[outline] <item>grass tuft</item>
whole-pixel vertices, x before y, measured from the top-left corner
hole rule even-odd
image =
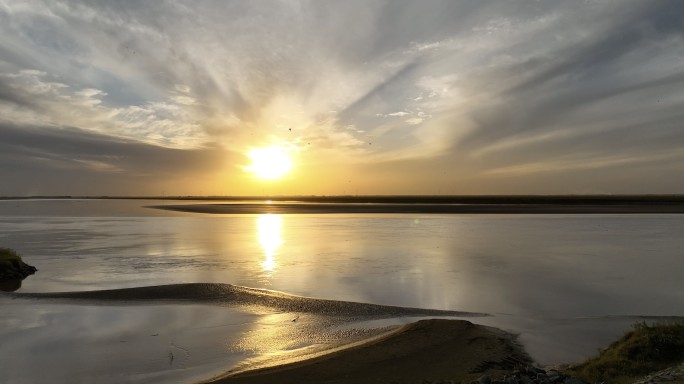
[[[590,382],[608,382],[618,384],[629,383],[650,373],[666,368],[684,361],[684,321],[650,325],[643,322],[636,323],[631,331],[605,349],[597,357],[591,358],[585,362],[568,370],[568,374],[578,376]]]
[[[0,264],[14,264],[21,263],[22,259],[21,258],[17,252],[9,248],[0,248]]]

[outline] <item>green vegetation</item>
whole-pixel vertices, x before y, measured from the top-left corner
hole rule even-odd
[[[4,248],[0,247],[0,291],[14,291],[21,287],[21,281],[30,275],[33,275],[37,270],[36,268],[23,262],[23,261],[16,251],[8,248]]]
[[[660,324],[650,326],[643,322],[635,324],[634,329],[602,351],[598,356],[568,370],[566,374],[580,377],[589,382],[603,382],[619,384],[632,382],[650,373],[675,365],[684,361],[684,321]]]
[[[14,250],[7,248],[0,248],[0,268],[14,267],[23,263],[21,257]]]

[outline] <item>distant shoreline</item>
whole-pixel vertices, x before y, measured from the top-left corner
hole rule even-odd
[[[267,213],[282,214],[669,214],[684,214],[684,195],[457,195],[453,196],[445,195],[341,195],[337,196],[139,196],[54,196],[0,197],[0,201],[24,201],[57,200],[69,201],[84,200],[137,200],[146,202],[146,207],[174,211],[207,214],[263,214]],[[161,202],[156,205],[153,201]]]
[[[288,195],[266,196],[63,196],[38,195],[32,196],[0,196],[0,200],[99,200],[152,200],[175,201],[190,201],[261,202],[265,201],[280,202],[316,203],[397,204],[440,204],[499,205],[505,204],[516,205],[524,204],[529,205],[680,205],[684,206],[684,195],[672,194],[668,195]]]
[[[211,214],[362,214],[679,214],[684,213],[684,204],[663,203],[659,204],[622,204],[561,204],[557,203],[539,204],[443,204],[407,203],[325,203],[273,202],[270,203],[234,203],[154,205],[147,208],[194,213]]]

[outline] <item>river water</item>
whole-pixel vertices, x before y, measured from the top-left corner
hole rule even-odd
[[[296,295],[380,304],[488,313],[494,316],[469,320],[517,332],[533,357],[543,365],[582,359],[639,321],[684,315],[684,236],[684,215],[437,215],[433,214],[213,215],[182,213],[145,208],[170,202],[135,200],[0,200],[0,246],[13,248],[40,271],[26,280],[18,292],[74,291],[197,282],[224,283],[282,291]],[[55,380],[113,382],[168,382],[170,377],[189,382],[210,376],[264,351],[235,349],[231,338],[277,323],[258,315],[204,305],[161,304],[152,306],[81,305],[1,298],[0,339],[12,341],[0,343],[0,375],[11,375],[13,382],[31,382],[47,377]],[[48,365],[44,373],[30,373],[31,363]],[[132,349],[144,354],[149,359],[131,359]],[[415,319],[394,319],[399,323]],[[185,347],[177,341],[185,337]]]

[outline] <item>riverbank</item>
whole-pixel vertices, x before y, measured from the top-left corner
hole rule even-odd
[[[501,374],[532,361],[511,335],[497,329],[473,324],[465,320],[437,320],[423,320],[409,324],[382,336],[347,348],[310,359],[253,371],[235,373],[231,372],[206,382],[219,384],[236,383],[254,384],[269,383],[381,383],[421,383],[426,380],[431,382],[445,380],[467,381],[476,379],[484,374]]]
[[[684,383],[684,323],[680,321],[649,326],[645,323],[637,323],[632,330],[603,350],[595,357],[573,366],[544,369],[532,365],[532,361],[513,336],[495,328],[486,327],[461,320],[423,320],[402,327],[381,337],[375,338],[332,353],[306,360],[247,372],[232,372],[205,382],[217,384],[243,383],[247,384],[286,383],[425,383],[530,384],[567,384],[602,383],[625,384]]]

